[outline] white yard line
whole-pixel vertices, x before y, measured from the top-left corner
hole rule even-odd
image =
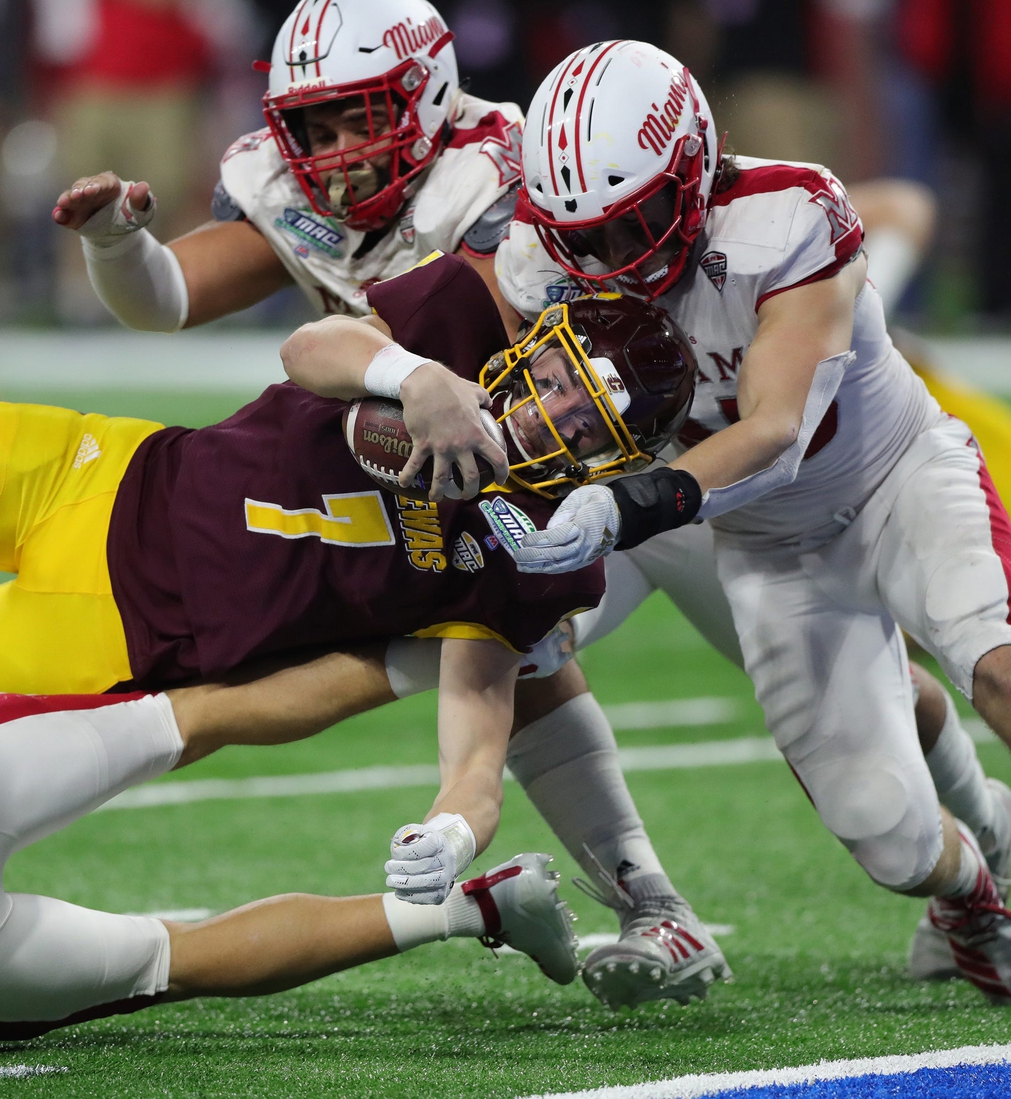
[[[700,697],[692,698],[618,704],[602,707],[613,727],[619,730],[634,730],[678,726],[694,726],[726,724],[742,716],[745,711],[743,703],[737,699],[728,697]]]
[[[221,779],[163,783],[141,786],[128,790],[101,806],[99,810],[132,809],[181,804],[201,801],[300,796],[439,785],[439,774],[437,765],[417,765],[401,767],[377,767],[319,773],[260,777],[231,780]],[[780,760],[780,754],[769,737],[750,737],[693,744],[621,749],[618,755],[625,772],[708,767]]]
[[[16,1065],[0,1065],[0,1077],[21,1078],[58,1073],[64,1073],[70,1071],[65,1067],[60,1066],[32,1065],[20,1064]]]
[[[954,1066],[997,1064],[1011,1061],[1011,1045],[964,1047],[952,1050],[927,1052],[923,1054],[825,1062],[816,1065],[770,1070],[681,1076],[670,1080],[527,1097],[527,1099],[701,1099],[731,1090],[797,1084],[874,1075],[881,1076],[910,1073],[926,1068],[949,1068]]]
[[[144,808],[212,800],[233,800],[332,794],[439,785],[438,766],[421,764],[401,767],[381,766],[317,773],[230,779],[212,779],[157,783],[129,789],[103,805],[100,810]],[[778,761],[782,758],[770,737],[763,735],[683,744],[621,748],[618,755],[624,772],[689,769]],[[742,716],[746,711],[743,703],[735,698],[703,697],[620,704],[605,708],[616,729],[638,729],[725,724]],[[997,742],[993,733],[978,719],[966,719],[963,724],[977,743]]]

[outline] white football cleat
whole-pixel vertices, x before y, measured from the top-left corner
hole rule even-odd
[[[974,892],[964,897],[934,897],[929,900],[928,915],[935,928],[946,934],[954,960],[962,975],[984,993],[991,1002],[1011,1006],[1011,913],[1003,904],[989,869],[984,865],[979,872]],[[970,834],[962,834],[965,839],[979,850]]]
[[[908,962],[910,976],[916,980],[944,980],[963,977],[962,973],[953,955],[946,935],[931,923],[929,909],[919,921],[910,944]],[[996,833],[986,837],[979,837],[981,844],[990,839],[991,851],[985,858],[1001,901],[1006,905],[1011,887],[1011,788],[1001,781],[989,778],[987,784],[1005,811]]]
[[[557,885],[560,875],[546,867],[553,860],[549,854],[520,854],[482,875],[462,883],[462,891],[476,900],[484,919],[486,931],[480,942],[493,949],[504,944],[531,957],[548,978],[560,984],[572,983],[578,972],[577,940],[572,927],[573,917],[564,901],[558,898]]]
[[[651,1000],[672,999],[686,1005],[693,995],[705,1000],[709,986],[717,979],[730,980],[732,972],[715,940],[683,898],[671,897],[643,902],[630,914],[617,944],[601,946],[590,953],[584,962],[583,977],[589,989],[601,1002],[615,1010],[623,1006],[633,1007]]]

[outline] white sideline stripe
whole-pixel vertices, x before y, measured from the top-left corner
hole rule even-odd
[[[728,1090],[810,1083],[818,1081],[875,1075],[910,1073],[926,1068],[946,1068],[963,1065],[997,1064],[1011,1060],[1011,1045],[964,1046],[958,1049],[919,1054],[826,1062],[793,1068],[684,1076],[668,1080],[633,1085],[609,1087],[564,1093],[546,1093],[526,1099],[701,1099]]]
[[[437,765],[415,765],[402,767],[377,767],[309,774],[270,776],[231,780],[203,780],[154,784],[127,790],[99,807],[98,811],[117,809],[134,809],[215,800],[298,796],[439,785],[439,771]],[[621,749],[618,754],[623,770],[627,772],[707,767],[779,760],[781,756],[769,737],[750,737],[693,744]],[[512,780],[507,771],[504,779]]]
[[[714,725],[728,723],[737,719],[744,709],[738,699],[726,697],[700,697],[649,702],[635,702],[602,707],[613,727],[620,730],[631,730],[678,726]]]
[[[19,1064],[21,1065],[0,1065],[0,1077],[24,1078],[34,1076],[69,1072],[68,1068],[61,1066],[31,1065]]]

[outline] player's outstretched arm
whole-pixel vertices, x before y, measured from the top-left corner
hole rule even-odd
[[[395,889],[399,898],[425,904],[441,904],[448,896],[457,877],[490,842],[498,826],[502,797],[502,776],[513,717],[513,694],[521,658],[497,641],[443,639],[440,678],[439,721],[440,792],[423,824],[407,824],[394,835],[390,860],[386,865],[388,886]]]
[[[850,357],[855,300],[866,282],[866,261],[861,257],[832,278],[789,290],[767,299],[758,310],[759,328],[742,362],[738,384],[739,420],[686,451],[669,465],[616,483],[613,487],[583,486],[565,498],[544,530],[528,534],[514,555],[520,572],[557,573],[580,569],[614,548],[629,549],[663,531],[679,527],[697,517],[708,518],[739,507],[793,481],[812,434],[832,401]]]
[[[122,181],[112,171],[81,179],[59,196],[52,215],[58,225],[80,233],[90,280],[101,301],[125,326],[140,330],[170,332],[200,324],[254,304],[291,281],[285,268],[263,236],[248,222],[213,223],[164,246],[145,229],[156,215],[157,202],[147,182]]]
[[[281,360],[290,378],[304,388],[323,396],[349,400],[374,394],[404,402],[404,422],[415,446],[399,480],[407,487],[429,457],[434,457],[432,500],[441,500],[447,486],[453,483],[452,471],[455,464],[463,476],[463,498],[473,498],[480,488],[475,454],[489,462],[500,484],[508,477],[508,457],[483,425],[480,414],[492,401],[487,391],[437,363],[415,355],[393,342],[388,326],[378,317],[359,319],[332,317],[300,327],[281,347]]]

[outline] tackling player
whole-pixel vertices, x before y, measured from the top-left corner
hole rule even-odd
[[[943,414],[887,338],[879,298],[866,282],[859,221],[835,177],[816,166],[722,158],[711,116],[698,85],[675,59],[644,43],[608,42],[579,51],[557,67],[535,95],[524,153],[525,206],[499,253],[499,279],[507,299],[529,316],[544,299],[565,299],[571,286],[628,288],[668,310],[688,332],[700,359],[699,393],[677,457],[654,473],[573,492],[544,531],[527,537],[516,558],[526,570],[557,573],[622,547],[671,562],[683,545],[677,536],[693,518],[712,520],[718,573],[768,727],[824,819],[876,882],[899,892],[930,897],[931,922],[947,935],[962,973],[999,1000],[1011,998],[1011,922],[972,831],[985,844],[993,869],[1007,874],[1007,789],[985,783],[972,747],[950,710],[933,753],[945,743],[937,767],[926,767],[917,739],[902,626],[934,655],[987,721],[1010,743],[1011,660],[1007,573],[1011,529],[968,429]],[[611,961],[630,971],[634,950],[621,944],[587,960],[587,980],[607,988]],[[961,829],[939,803],[934,783],[972,826]]]
[[[325,647],[403,633],[443,637],[440,716],[441,790],[426,825],[407,825],[394,836],[388,881],[400,898],[437,906],[496,829],[519,654],[566,616],[598,601],[602,577],[592,568],[565,581],[518,578],[502,543],[552,510],[543,495],[500,495],[482,503],[433,505],[386,493],[365,476],[343,442],[339,422],[344,406],[289,384],[274,387],[226,422],[197,432],[29,406],[0,406],[4,477],[0,505],[3,562],[19,576],[0,590],[3,685],[25,692],[102,691],[117,684],[169,691],[119,702],[109,699],[8,700],[14,712],[0,739],[3,762],[3,859],[130,786],[230,742],[214,699],[238,690],[254,726],[238,740],[292,739],[328,725],[336,701],[323,695],[310,664],[269,674],[269,662],[296,659],[310,646]],[[640,444],[658,445],[684,419],[695,365],[687,352],[680,373],[670,369],[678,344],[663,314],[634,303],[605,302],[606,315],[583,311],[584,353],[571,346],[565,366],[550,330],[512,383],[495,374],[508,411],[524,412],[519,470],[567,455],[556,481],[609,460],[601,425],[614,440],[632,424]],[[60,1020],[97,1005],[165,992],[170,936],[159,922],[100,916],[44,898],[2,895],[1,950],[13,971],[0,974],[0,1006],[7,1021]],[[394,336],[430,355],[435,347],[463,375],[505,343],[494,304],[478,278],[463,261],[445,256],[370,291],[370,300]],[[404,375],[431,361],[359,322],[348,322],[368,338],[361,345],[348,334],[327,348],[326,360],[392,398]],[[428,919],[386,904],[390,938],[453,933],[444,916]],[[554,895],[541,862],[528,870],[542,910]],[[556,949],[562,930],[552,902],[539,917]],[[236,688],[186,687],[188,681],[232,675]],[[231,986],[248,992],[267,978],[255,967]],[[316,975],[343,964],[341,953],[314,961]],[[195,979],[183,991],[228,987]],[[642,822],[622,822],[635,843]],[[298,962],[291,983],[313,968]],[[604,370],[625,349],[623,366]],[[672,925],[671,942],[687,933]],[[495,922],[483,908],[486,932]]]
[[[276,38],[264,108],[267,127],[239,139],[225,153],[213,204],[214,222],[163,246],[147,230],[157,208],[147,183],[122,182],[112,171],[81,179],[59,197],[52,216],[59,225],[80,232],[91,281],[100,299],[123,324],[136,329],[168,332],[199,325],[257,303],[285,285],[298,284],[317,313],[368,314],[367,287],[405,271],[434,250],[464,255],[499,301],[493,255],[511,217],[519,173],[521,110],[513,103],[487,103],[460,90],[451,33],[428,0],[372,0],[365,2],[300,0]],[[441,455],[448,449],[481,453],[494,465],[499,459],[475,412],[463,421],[462,437],[449,440],[438,426],[432,447],[439,452],[438,485],[448,478]],[[510,325],[516,325],[512,309],[504,308]]]

